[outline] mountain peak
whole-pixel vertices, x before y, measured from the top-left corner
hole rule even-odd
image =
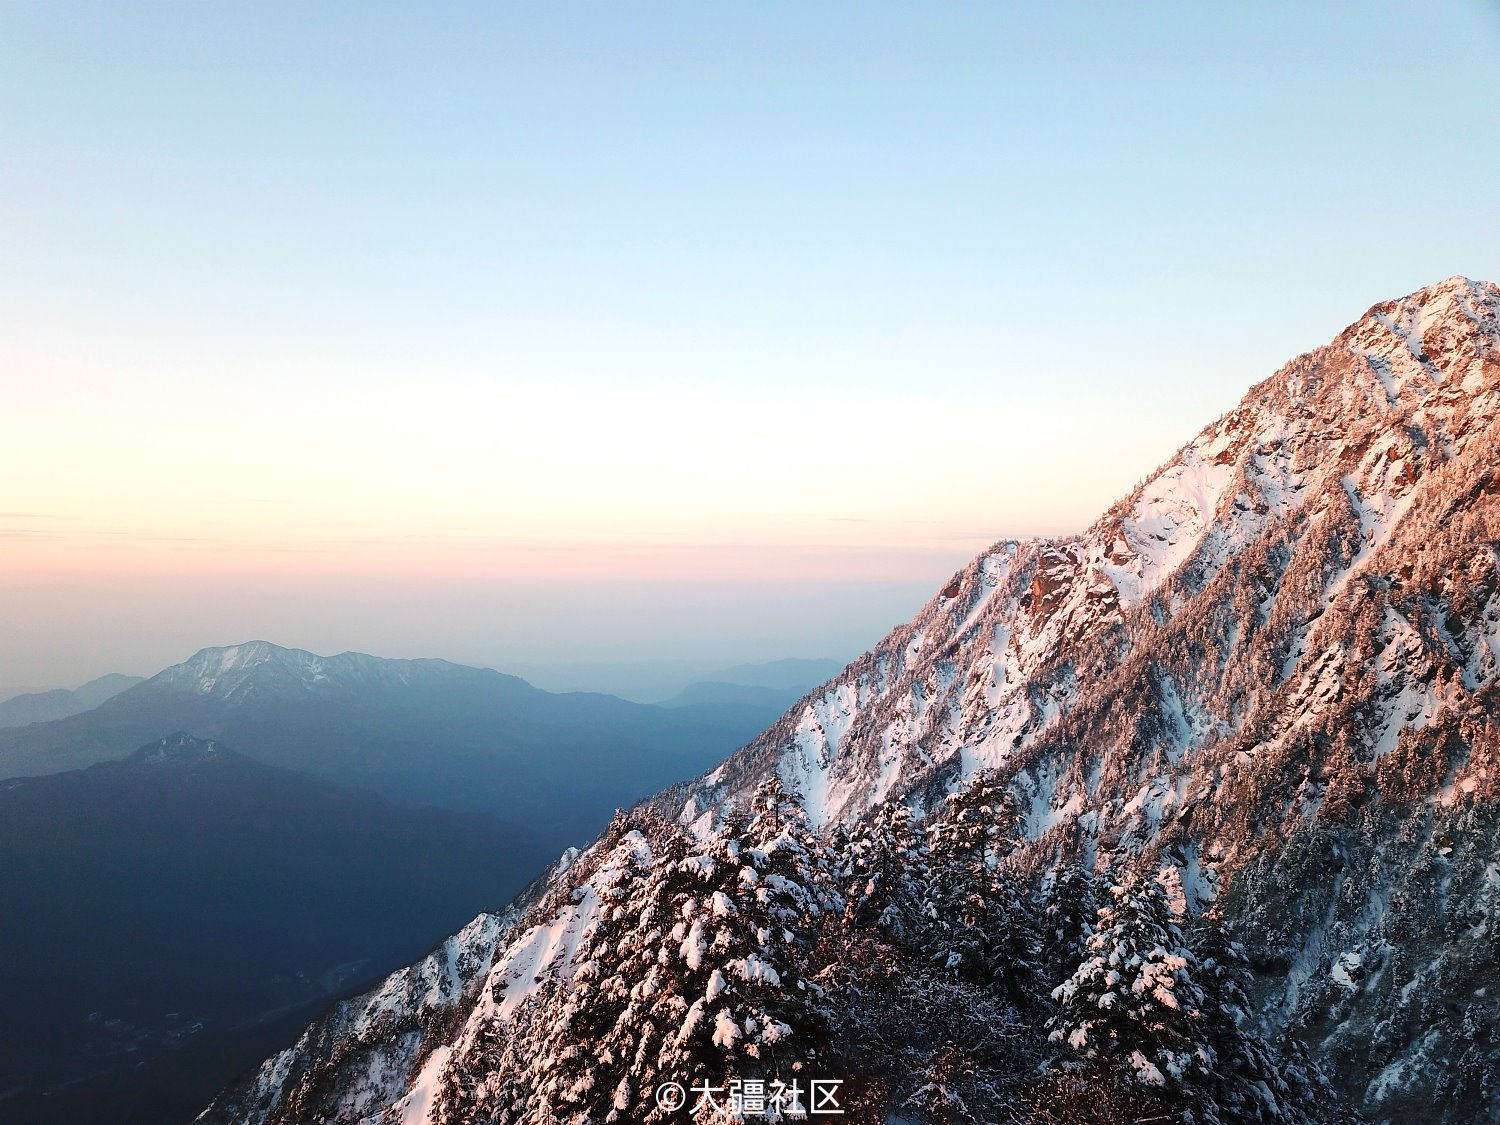
[[[297,683],[312,683],[321,678],[324,659],[310,652],[282,647],[263,640],[254,640],[233,645],[201,649],[186,661],[163,670],[151,681],[157,684],[200,694],[230,695],[240,693],[255,684],[265,685],[279,680],[285,687]]]
[[[316,662],[321,658],[307,651],[280,646],[264,640],[251,640],[228,646],[203,648],[190,659],[189,663],[216,664],[220,672],[228,672],[270,663],[300,665]]]
[[[310,655],[299,650],[291,649],[263,640],[257,639],[217,649],[206,649],[202,651],[217,651],[226,662],[233,663],[260,663],[270,660],[296,655]]]
[[[1376,305],[1340,336],[1332,347],[1348,347],[1376,368],[1390,368],[1379,373],[1393,378],[1415,365],[1421,375],[1427,375],[1427,383],[1441,383],[1447,373],[1475,360],[1475,353],[1463,343],[1480,337],[1493,340],[1500,325],[1500,285],[1455,275],[1403,297]]]
[[[1495,289],[1495,283],[1469,277],[1463,274],[1456,273],[1419,287],[1402,296],[1387,299],[1377,303],[1375,307],[1409,302],[1426,303],[1444,296],[1466,292],[1472,295],[1486,288]]]
[[[1441,304],[1456,298],[1477,301],[1491,300],[1500,295],[1500,286],[1494,282],[1470,278],[1461,274],[1454,274],[1416,290],[1404,297],[1381,303],[1385,305],[1406,304],[1422,306]]]
[[[1347,328],[1334,343],[1339,343],[1371,326],[1389,331],[1393,323],[1433,325],[1446,319],[1461,319],[1479,323],[1494,316],[1494,310],[1500,302],[1500,284],[1456,274],[1401,296],[1377,302]]]
[[[153,766],[167,766],[226,760],[232,754],[215,741],[198,738],[180,731],[143,746],[127,759],[129,763]]]
[[[1256,538],[1270,525],[1302,510],[1337,465],[1357,497],[1376,495],[1398,499],[1407,492],[1420,465],[1486,426],[1500,403],[1500,286],[1455,275],[1403,297],[1377,304],[1327,344],[1297,357],[1248,393],[1238,406],[1207,426],[1172,459],[1091,528],[1079,545],[1114,590],[1101,587],[1101,595],[1131,606],[1207,549],[1222,557]],[[1412,422],[1441,440],[1413,443]]]
[[[852,817],[931,768],[930,727],[957,724],[944,735],[963,743],[960,773],[1000,766],[1053,721],[1077,685],[1052,685],[1033,698],[1029,682],[1051,674],[1058,652],[1113,651],[1122,629],[1138,628],[1142,613],[1164,622],[1180,603],[1258,552],[1285,553],[1282,539],[1312,525],[1336,540],[1318,566],[1339,564],[1347,576],[1366,568],[1394,538],[1428,479],[1456,458],[1481,463],[1500,413],[1500,285],[1454,276],[1373,308],[1328,343],[1290,361],[1199,434],[1080,536],[994,546],[962,570],[920,613],[745,750],[750,774],[771,752],[780,756],[782,780],[802,794],[813,822]],[[740,762],[732,761],[695,795],[697,809],[736,793]],[[880,762],[878,784],[867,785],[872,759]]]
[[[182,663],[164,669],[149,681],[159,689],[240,701],[253,696],[285,697],[374,689],[386,690],[482,677],[493,677],[517,684],[522,682],[495,672],[433,659],[395,659],[348,651],[330,657],[299,649],[283,647],[261,639],[228,646],[204,648]]]

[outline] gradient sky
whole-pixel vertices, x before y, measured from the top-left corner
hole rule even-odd
[[[160,667],[200,647],[258,636],[321,650],[444,656],[481,663],[853,655],[911,612],[953,569],[997,537],[1077,530],[1288,357],[1325,341],[1371,304],[1454,273],[1500,278],[1500,7],[1493,3],[1031,4],[83,4],[10,0],[0,18],[0,692]]]

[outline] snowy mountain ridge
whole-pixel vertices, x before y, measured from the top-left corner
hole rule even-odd
[[[710,845],[773,782],[797,798],[811,825],[840,835],[911,811],[941,829],[968,785],[987,793],[980,821],[1013,806],[1018,838],[1001,865],[1024,899],[1054,906],[1069,864],[1114,884],[1160,880],[1183,925],[1212,907],[1248,950],[1255,972],[1246,1027],[1321,1064],[1346,1105],[1373,1120],[1465,1121],[1500,1113],[1500,982],[1494,968],[1500,921],[1500,870],[1494,850],[1500,777],[1500,287],[1455,277],[1372,309],[1331,342],[1286,364],[1079,537],[995,544],[956,576],[918,614],[714,771],[653,798],[649,807]],[[363,1000],[341,1007],[207,1112],[207,1120],[465,1121],[508,1118],[505,1039],[550,1034],[525,1013],[573,1013],[579,1003],[578,942],[620,920],[597,905],[635,868],[658,870],[680,845],[664,826],[654,844],[624,823],[539,881],[499,924],[492,954],[480,951],[433,1004],[406,1004],[377,1034],[350,1021]],[[633,1092],[622,1087],[612,1119],[632,1121]],[[1135,1069],[1150,1084],[1177,1081],[1150,1062]],[[1172,946],[1170,918],[1152,923]],[[1226,962],[1199,952],[1202,969]]]
[[[250,691],[315,692],[355,686],[403,686],[426,678],[480,671],[434,659],[389,659],[350,651],[327,657],[294,648],[285,648],[260,639],[229,646],[204,648],[180,664],[170,666],[146,681],[157,686],[234,699]]]
[[[1331,599],[1376,555],[1415,495],[1417,458],[1452,458],[1487,436],[1500,407],[1493,376],[1500,298],[1495,289],[1455,277],[1398,302],[1379,306],[1329,346],[1299,358],[1250,392],[1241,406],[1205,429],[1165,467],[1078,538],[1000,543],[972,563],[909,624],[892,635],[691,794],[696,806],[707,807],[734,795],[741,760],[756,779],[762,754],[775,751],[783,780],[802,793],[813,821],[831,820],[879,801],[893,788],[943,762],[965,778],[981,767],[1001,767],[1067,707],[1077,690],[1067,676],[1047,674],[1077,646],[1126,626],[1147,599],[1175,575],[1198,587],[1209,583],[1230,560],[1315,500],[1326,515],[1330,488],[1344,488],[1359,524],[1361,548],[1327,589]],[[1037,804],[1034,825],[1056,823],[1053,806]],[[1441,367],[1420,351],[1425,333]]]

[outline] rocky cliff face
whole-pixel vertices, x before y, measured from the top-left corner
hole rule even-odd
[[[1500,772],[1500,564],[1500,287],[1454,278],[1371,310],[1329,344],[1292,361],[1189,443],[1134,493],[1074,539],[999,543],[975,560],[917,615],[715,771],[654,798],[652,807],[704,837],[773,776],[800,801],[813,828],[835,829],[895,803],[927,816],[982,772],[1008,790],[1022,837],[1004,864],[1045,897],[1043,874],[1063,862],[1160,878],[1184,920],[1216,906],[1256,967],[1250,1021],[1266,1035],[1303,1044],[1349,1107],[1374,1120],[1482,1120],[1500,1115],[1500,859],[1495,848]],[[212,1119],[291,1120],[313,1111],[335,1120],[423,1120],[488,1062],[464,1058],[475,1031],[544,980],[570,981],[572,944],[597,910],[596,877],[621,845],[618,833],[536,885],[465,974],[449,975],[442,1005],[407,1006],[385,1034],[369,1036],[339,1011],[210,1110]]]

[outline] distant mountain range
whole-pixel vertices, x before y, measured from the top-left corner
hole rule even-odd
[[[593,662],[507,665],[504,669],[543,689],[556,692],[583,691],[603,692],[638,702],[657,703],[670,700],[694,684],[708,682],[747,687],[807,690],[830,679],[843,668],[843,660],[802,658],[721,667],[684,660],[597,661]]]
[[[0,730],[64,718],[89,710],[142,681],[142,677],[113,674],[109,674],[90,681],[75,689],[59,689],[21,694],[0,702]]]
[[[435,660],[389,660],[352,652],[327,658],[262,642],[207,649],[145,681],[114,675],[70,692],[43,693],[11,701],[6,713],[30,724],[0,731],[0,852],[0,1121],[185,1122],[221,1086],[341,993],[419,955],[478,911],[499,909],[570,844],[585,842],[622,805],[724,756],[785,709],[782,692],[736,684],[689,694],[667,709],[594,694],[545,693],[512,676]],[[58,714],[96,700],[89,711]],[[783,683],[787,668],[765,673]]]
[[[598,693],[546,693],[511,675],[437,660],[391,660],[352,652],[328,657],[257,641],[223,648],[209,648],[115,695],[90,711],[0,732],[0,776],[43,775],[124,757],[146,742],[179,730],[241,749],[262,762],[373,790],[399,803],[493,813],[542,846],[559,850],[596,832],[614,811],[675,780],[699,772],[751,738],[786,707],[786,696],[759,688],[702,690],[665,707],[632,703]],[[794,669],[777,667],[766,674],[784,683]]]
[[[825,659],[798,659],[742,664],[718,670],[703,676],[698,682],[720,683],[782,691],[799,691],[803,693],[835,677],[844,667],[842,662]]]

